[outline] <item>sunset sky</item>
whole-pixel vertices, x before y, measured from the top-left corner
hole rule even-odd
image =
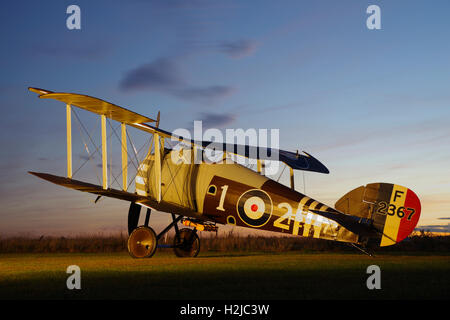
[[[31,86],[59,92],[74,92],[97,97],[150,117],[161,111],[161,128],[170,131],[180,128],[192,128],[194,120],[203,120],[204,127],[280,129],[280,148],[291,151],[304,150],[318,158],[331,171],[328,175],[298,172],[296,178],[298,190],[330,206],[350,189],[373,182],[389,182],[409,187],[420,197],[423,207],[418,229],[450,232],[450,4],[449,0],[421,1],[364,1],[356,0],[334,1],[217,1],[195,0],[151,1],[75,1],[11,1],[3,3],[0,18],[2,49],[0,53],[0,102],[2,113],[0,120],[1,144],[0,236],[21,235],[74,235],[86,233],[110,233],[126,230],[128,203],[113,199],[103,199],[94,205],[95,196],[63,188],[39,179],[26,172],[33,171],[65,175],[66,151],[65,106],[60,102],[41,99],[26,89]],[[381,10],[381,30],[369,30],[366,25],[368,5],[377,4]],[[68,30],[66,9],[73,3],[81,8],[81,30]],[[82,164],[87,155],[79,139],[74,140],[74,168]],[[100,138],[96,118],[81,112],[99,142]],[[153,220],[157,230],[169,221],[169,215],[161,214]],[[96,166],[87,164],[85,174],[95,176]],[[75,121],[73,127],[74,139],[80,136]],[[280,181],[289,183],[286,170]],[[112,163],[120,164],[120,156]]]

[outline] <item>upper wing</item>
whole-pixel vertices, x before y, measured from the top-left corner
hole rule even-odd
[[[249,158],[264,160],[277,160],[284,163],[293,169],[316,172],[321,173],[328,174],[330,170],[317,159],[311,155],[303,151],[305,155],[284,150],[271,148],[245,145],[221,143],[208,141],[198,141],[175,135],[174,134],[156,127],[144,123],[142,124],[136,124],[131,126],[152,133],[156,133],[167,138],[186,142],[192,144],[198,145],[204,148],[214,149],[224,151]]]
[[[281,161],[293,169],[316,172],[329,174],[329,170],[318,160],[304,151],[305,155],[284,150],[271,148],[254,146],[233,144],[209,142],[210,141],[202,141],[202,147],[223,150],[238,155],[244,156],[248,158],[253,158],[263,160],[272,160]]]
[[[128,124],[132,124],[150,122],[156,122],[156,120],[146,117],[121,107],[97,98],[80,94],[69,93],[53,92],[37,88],[29,88],[29,90],[40,94],[39,98],[51,98],[86,110],[101,115],[103,115],[113,120]]]
[[[318,160],[304,151],[305,155],[279,149],[233,144],[221,143],[206,141],[197,141],[174,135],[170,132],[158,128],[159,122],[159,114],[157,120],[152,119],[100,99],[85,95],[70,93],[58,93],[42,89],[29,87],[29,90],[40,94],[39,98],[50,98],[58,100],[67,104],[73,105],[81,108],[126,124],[144,131],[154,134],[158,134],[164,137],[190,143],[206,148],[220,150],[250,158],[264,160],[276,160],[284,163],[293,169],[323,173],[329,174],[329,170]],[[156,122],[156,127],[147,124],[146,122]]]

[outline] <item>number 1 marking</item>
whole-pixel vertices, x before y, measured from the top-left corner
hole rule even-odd
[[[216,209],[221,211],[225,211],[225,209],[223,207],[224,202],[226,193],[228,188],[228,185],[225,185],[221,187],[222,191],[219,203],[219,205]]]

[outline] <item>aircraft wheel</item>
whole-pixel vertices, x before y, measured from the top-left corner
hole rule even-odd
[[[179,231],[179,242],[175,236],[174,245],[174,251],[177,257],[196,257],[200,250],[200,240],[198,236],[195,231],[187,228],[184,228]]]
[[[132,231],[128,239],[128,250],[130,255],[134,258],[148,258],[152,257],[156,250],[157,246],[157,242],[156,235],[153,229],[149,227],[145,226],[140,226]]]

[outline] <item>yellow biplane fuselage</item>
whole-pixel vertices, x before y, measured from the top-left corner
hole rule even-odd
[[[154,154],[149,154],[141,164],[135,181],[137,194],[149,198],[148,205],[158,210],[171,212],[203,220],[263,230],[276,231],[289,234],[317,238],[350,242],[358,242],[358,236],[333,221],[309,210],[328,211],[333,212],[332,208],[231,160],[227,158],[219,163],[195,163],[193,148],[180,150],[166,150],[163,156],[161,170],[161,199],[160,203],[155,203],[157,186],[155,183]]]

